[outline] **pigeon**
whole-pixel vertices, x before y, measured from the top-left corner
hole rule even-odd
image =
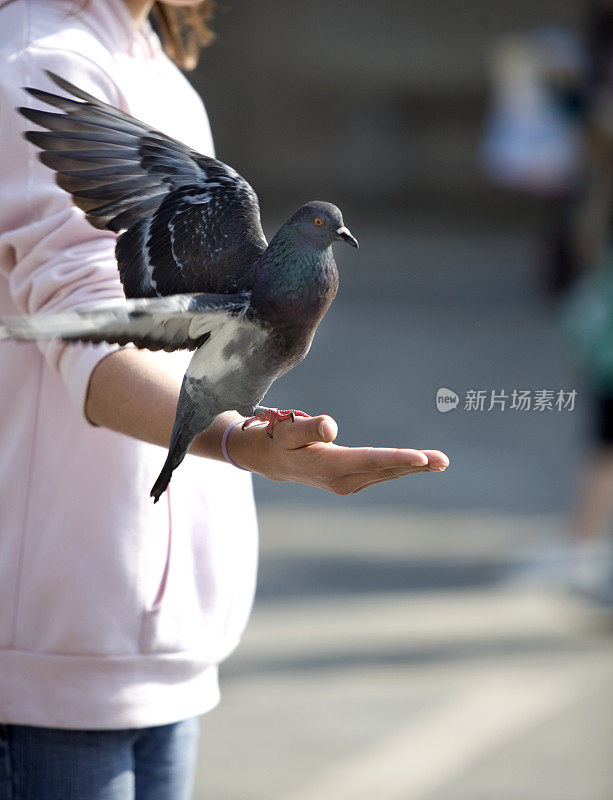
[[[257,195],[249,183],[227,164],[203,155],[116,108],[93,97],[51,71],[46,74],[69,98],[26,86],[27,93],[62,113],[20,107],[18,112],[44,130],[29,130],[24,136],[38,148],[41,162],[55,171],[58,185],[67,191],[92,225],[119,233],[115,253],[126,300],[105,307],[0,320],[0,338],[26,339],[57,338],[65,341],[127,343],[152,350],[189,350],[194,352],[182,382],[167,458],[150,494],[157,503],[196,435],[207,429],[218,414],[231,409],[246,417],[245,426],[257,420],[264,422],[271,437],[275,423],[305,412],[273,409],[259,405],[272,383],[306,357],[316,330],[337,293],[338,273],[331,246],[341,240],[357,248],[359,244],[345,225],[340,210],[330,202],[314,201],[304,204],[284,223],[268,244],[262,228]]]

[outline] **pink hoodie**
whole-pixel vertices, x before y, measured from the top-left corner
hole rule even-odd
[[[2,341],[0,349],[0,722],[75,728],[127,728],[168,723],[207,711],[218,702],[217,665],[236,646],[249,615],[255,586],[257,534],[250,475],[225,464],[189,456],[173,478],[170,492],[155,506],[148,493],[164,458],[164,450],[88,424],[82,415],[87,386],[94,365],[113,348],[70,346],[54,343],[24,344]],[[27,85],[58,92],[42,70],[50,69],[90,93],[125,110],[206,154],[214,150],[206,113],[195,91],[161,51],[158,39],[148,27],[136,33],[122,0],[94,0],[82,11],[69,0],[0,0],[0,315],[69,309],[123,297],[114,257],[115,234],[92,229],[21,134],[28,124],[14,107],[37,104],[21,87]],[[187,362],[184,355],[159,354],[160,366],[182,375]]]

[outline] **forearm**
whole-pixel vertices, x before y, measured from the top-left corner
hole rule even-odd
[[[130,348],[113,352],[97,364],[90,378],[85,407],[86,416],[92,423],[162,447],[168,447],[175,415],[180,386],[179,380],[161,368],[151,353]],[[195,439],[189,452],[197,455],[223,460],[221,449],[221,438],[226,427],[232,420],[240,416],[235,412],[229,411],[219,416],[210,428]]]

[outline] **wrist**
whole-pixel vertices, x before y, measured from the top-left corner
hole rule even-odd
[[[258,459],[256,458],[258,433],[263,431],[257,426],[250,427],[243,429],[242,424],[244,417],[239,419],[240,424],[234,425],[232,421],[224,432],[224,436],[227,432],[225,445],[226,452],[223,457],[229,456],[225,459],[241,469],[252,472],[259,472],[258,467]]]
[[[190,448],[189,452],[194,455],[220,461],[224,461],[224,456],[222,450],[222,439],[225,431],[231,423],[238,420],[242,422],[244,418],[233,411],[229,411],[221,414],[216,417],[212,425],[196,436]]]
[[[275,476],[274,466],[278,455],[275,451],[274,442],[266,436],[266,426],[254,425],[243,429],[241,424],[230,427],[226,440],[226,449],[231,462],[242,469],[259,474],[274,480],[284,480]]]
[[[237,468],[242,470],[249,471],[246,467],[241,466],[230,454],[228,448],[228,443],[230,435],[236,428],[244,423],[244,418],[241,418],[233,420],[227,425],[223,433],[221,441],[221,449],[223,457],[228,463]]]

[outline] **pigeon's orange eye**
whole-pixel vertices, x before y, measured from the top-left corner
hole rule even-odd
[[[314,219],[314,224],[317,226],[322,226],[323,224],[323,220],[320,218],[318,217]]]

